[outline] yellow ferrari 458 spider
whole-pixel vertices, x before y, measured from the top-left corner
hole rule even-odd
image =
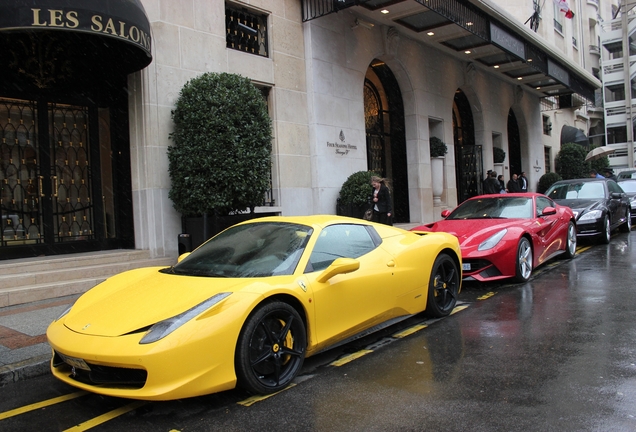
[[[461,254],[457,238],[447,233],[415,233],[358,219],[324,215],[320,216],[261,218],[235,225],[217,235],[169,268],[147,268],[128,271],[110,278],[87,292],[48,327],[47,336],[53,351],[51,366],[54,376],[71,385],[100,394],[136,399],[163,400],[195,396],[231,389],[238,385],[253,393],[264,394],[275,392],[287,387],[300,371],[305,358],[367,332],[422,311],[433,317],[447,316],[456,304],[461,282]]]

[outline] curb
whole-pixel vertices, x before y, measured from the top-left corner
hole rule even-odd
[[[50,363],[51,355],[49,354],[35,357],[31,359],[5,366],[0,366],[0,387],[23,380],[40,376],[50,373]]]

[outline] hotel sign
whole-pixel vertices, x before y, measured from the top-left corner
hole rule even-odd
[[[345,137],[343,132],[341,129],[339,136],[339,142],[327,142],[327,148],[334,150],[335,154],[341,156],[345,156],[349,154],[352,150],[357,150],[357,145],[347,144],[345,141]]]
[[[55,0],[40,0],[36,1],[16,0],[0,0],[0,31],[9,30],[26,30],[36,29],[78,31],[111,37],[133,44],[144,51],[150,58],[151,46],[150,26],[142,5],[138,0],[77,0],[73,1]]]

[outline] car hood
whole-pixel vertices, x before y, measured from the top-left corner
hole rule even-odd
[[[451,234],[458,238],[461,247],[477,242],[480,243],[501,230],[531,224],[532,219],[467,219],[465,220],[442,220],[426,226],[432,231],[437,232],[446,232]]]
[[[555,200],[555,202],[561,205],[569,207],[580,216],[584,212],[588,211],[593,210],[601,206],[604,199],[565,199],[563,200]]]
[[[63,319],[65,326],[77,333],[110,337],[118,336],[143,329],[156,323],[179,314],[195,306],[220,292],[234,292],[240,287],[246,287],[245,279],[230,279],[186,276],[161,273],[158,267],[133,270],[117,275],[98,285],[80,297],[71,310]]]

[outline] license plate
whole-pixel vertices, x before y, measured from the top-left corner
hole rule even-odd
[[[471,266],[470,263],[462,263],[462,270],[465,271],[469,271],[471,270]]]
[[[82,359],[66,356],[62,354],[58,353],[60,356],[64,361],[64,362],[73,367],[84,370],[89,371],[91,370],[87,363]]]

